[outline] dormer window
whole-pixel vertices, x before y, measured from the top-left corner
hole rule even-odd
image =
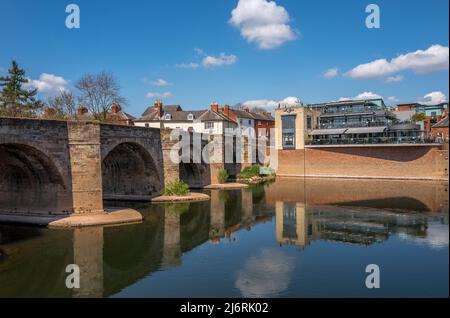
[[[194,120],[194,118],[193,114],[188,114],[187,119],[190,121]]]
[[[167,120],[171,120],[171,115],[169,114],[165,114],[164,119]]]

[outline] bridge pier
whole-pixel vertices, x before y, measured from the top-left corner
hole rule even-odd
[[[68,137],[70,164],[71,170],[73,214],[83,214],[102,213],[103,211],[102,171],[101,162],[100,135],[100,125],[92,123],[68,122]]]
[[[180,167],[179,169],[180,164],[176,163],[171,160],[171,152],[173,151],[177,152],[179,149],[178,140],[171,140],[171,129],[161,129],[160,133],[161,137],[162,158],[163,164],[164,184],[165,186],[169,183],[180,179]]]

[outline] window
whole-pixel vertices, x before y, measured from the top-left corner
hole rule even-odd
[[[310,116],[307,116],[307,121],[306,123],[307,129],[311,129],[312,127],[312,120]]]
[[[149,123],[145,123],[145,127],[148,128],[149,128]]]
[[[295,125],[296,115],[285,115],[287,116],[282,116],[282,144],[283,148],[292,149],[290,148],[295,148]]]
[[[194,118],[193,114],[189,114],[187,118],[189,121],[193,120]]]
[[[250,120],[248,120],[248,124],[251,125],[252,123],[252,121]]]
[[[170,114],[166,114],[164,118],[166,119],[164,120],[171,120],[171,115]]]
[[[214,127],[214,122],[208,121],[204,124],[205,129],[213,129]]]

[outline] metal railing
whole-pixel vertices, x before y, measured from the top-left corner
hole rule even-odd
[[[327,139],[317,139],[306,141],[306,145],[342,145],[377,144],[437,144],[441,143],[439,140],[416,137],[370,137],[366,138],[349,138]]]
[[[351,123],[353,122],[336,123],[330,124],[332,123],[322,123],[319,125],[320,129],[326,129],[347,128],[355,128],[376,127],[380,127],[387,126],[391,123],[387,122],[378,121],[374,122],[357,122]]]

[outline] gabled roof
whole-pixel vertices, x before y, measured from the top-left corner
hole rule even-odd
[[[162,117],[160,118],[157,110],[154,106],[148,107],[141,117],[136,120],[138,122],[142,122],[157,121],[164,120],[164,116],[168,114],[171,116],[171,121],[186,121],[190,122],[192,120],[188,120],[188,116],[191,114],[193,115],[193,121],[194,120],[201,116],[206,110],[194,111],[183,111],[180,105],[166,105],[168,106],[163,106],[163,110]]]
[[[222,113],[214,111],[215,110],[209,109],[201,115],[198,119],[200,121],[227,121],[235,123],[233,122],[236,122],[229,117]]]
[[[257,120],[273,121],[276,119],[270,114],[265,114],[256,112],[252,112],[253,117]]]
[[[237,109],[232,109],[232,112],[239,118],[254,119],[254,117],[252,113],[243,110]]]
[[[193,116],[193,120],[197,119],[207,110],[193,111],[166,111],[166,109],[164,109],[164,113],[163,117],[166,114],[170,114],[171,116],[171,120],[176,121],[190,121],[192,120],[188,120],[188,117],[191,113]]]
[[[434,128],[448,128],[449,126],[449,118],[448,116],[446,117],[437,123],[433,126],[431,127]]]

